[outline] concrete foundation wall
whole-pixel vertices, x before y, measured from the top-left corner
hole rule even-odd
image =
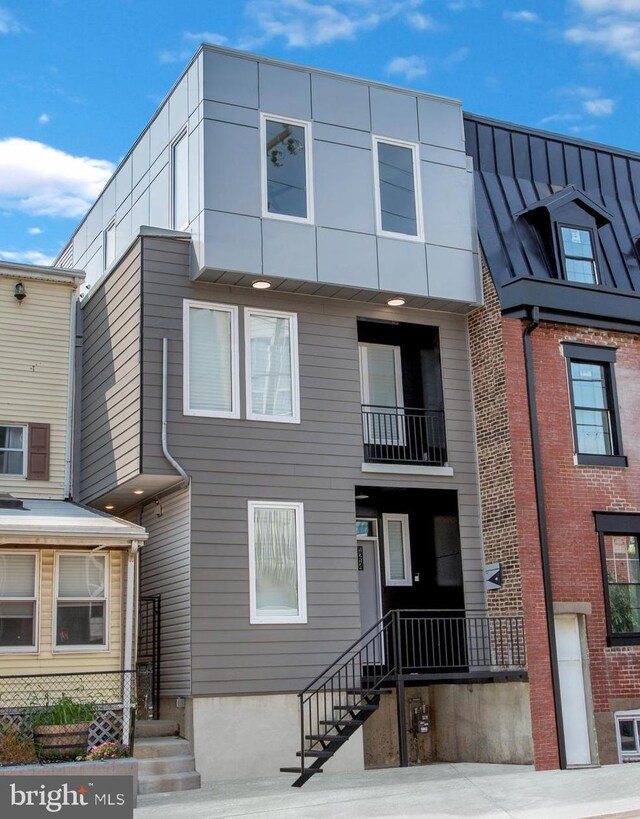
[[[234,779],[252,779],[277,775],[281,766],[294,767],[300,762],[295,753],[300,749],[300,733],[297,695],[289,694],[277,695],[254,695],[234,697],[197,697],[192,700],[193,714],[193,741],[196,769],[200,772],[203,783]],[[328,772],[364,770],[362,732],[357,732],[323,768]]]
[[[445,685],[432,687],[432,697],[438,761],[526,764],[533,764],[533,750],[528,683],[509,683],[466,685]]]

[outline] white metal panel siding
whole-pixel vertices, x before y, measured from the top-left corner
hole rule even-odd
[[[143,509],[142,524],[150,535],[141,552],[140,564],[141,584],[141,596],[159,594],[161,598],[160,607],[161,616],[160,681],[162,695],[188,695],[191,690],[190,651],[191,647],[190,570],[190,493],[187,489],[161,499],[159,505],[149,504]]]
[[[26,297],[20,304],[14,297],[14,288],[20,277],[14,279],[2,276],[0,280],[0,424],[42,423],[51,425],[50,452],[50,472],[48,481],[31,481],[21,478],[0,476],[0,493],[8,492],[24,497],[49,499],[64,498],[65,453],[69,370],[70,320],[72,289],[69,285],[33,280],[25,280]]]
[[[137,242],[111,275],[85,305],[82,311],[83,339],[80,474],[80,494],[83,501],[88,502],[138,474],[140,463],[140,339],[141,335],[140,286],[140,246]]]
[[[256,693],[294,691],[303,687],[361,633],[354,519],[356,485],[450,489],[458,492],[466,604],[473,609],[484,604],[479,506],[466,319],[450,314],[401,309],[328,299],[262,292],[189,281],[189,246],[174,240],[144,238],[144,471],[162,473],[166,467],[159,445],[160,372],[162,336],[169,337],[169,448],[192,478],[191,542],[192,682],[194,694]],[[257,421],[185,417],[182,412],[182,298],[197,299],[297,312],[299,329],[301,424],[282,424]],[[357,317],[381,318],[439,326],[450,463],[455,477],[361,473],[363,455],[357,334]],[[309,623],[302,625],[249,625],[248,499],[304,502]]]

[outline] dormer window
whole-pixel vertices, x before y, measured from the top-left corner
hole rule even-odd
[[[598,274],[593,242],[592,232],[587,229],[562,225],[560,229],[562,258],[565,277],[568,281],[590,284],[598,284]]]

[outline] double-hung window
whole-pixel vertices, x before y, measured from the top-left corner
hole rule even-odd
[[[184,383],[183,388],[184,414],[233,418],[239,418],[238,358],[238,309],[234,306],[196,301],[185,301],[183,321],[184,329]]]
[[[594,247],[592,231],[588,229],[561,225],[560,230],[562,259],[564,267],[565,277],[568,281],[591,284],[598,284],[598,278],[597,265]]]
[[[189,224],[188,203],[188,135],[186,130],[172,143],[171,154],[171,190],[172,208],[171,217],[173,230],[184,230]]]
[[[582,344],[565,343],[562,348],[567,361],[576,460],[579,465],[627,466],[627,461],[622,452],[621,432],[614,375],[615,349]]]
[[[385,573],[385,585],[390,586],[412,586],[409,526],[409,517],[405,514],[382,514]]]
[[[37,557],[35,553],[15,552],[0,552],[0,652],[35,651],[37,644]]]
[[[375,190],[376,226],[378,234],[398,238],[423,240],[423,227],[418,146],[414,144],[373,136],[373,151]]]
[[[103,554],[82,554],[61,553],[56,556],[56,586],[55,647],[60,650],[74,650],[81,649],[98,650],[107,648],[107,556]]]
[[[19,425],[1,425],[0,430],[0,476],[25,477],[27,470],[27,427]]]
[[[311,126],[308,122],[265,114],[261,114],[260,125],[262,184],[262,211],[265,216],[307,223],[313,222],[312,171],[311,154]]]
[[[247,308],[245,312],[245,340],[247,395],[247,419],[298,423],[300,422],[297,334],[297,314]]]
[[[606,579],[606,588],[609,612],[609,625],[611,636],[616,637],[633,635],[640,636],[640,561],[638,536],[626,534],[603,534],[601,538]]]
[[[303,503],[248,501],[250,600],[250,620],[251,624],[307,623]]]

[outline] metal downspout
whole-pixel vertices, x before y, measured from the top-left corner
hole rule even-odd
[[[162,450],[165,457],[168,461],[180,475],[182,479],[179,483],[165,491],[163,494],[176,489],[188,486],[190,481],[189,476],[183,468],[169,452],[167,440],[167,429],[168,425],[167,416],[168,368],[168,338],[164,337],[162,341],[162,415],[161,436]]]
[[[550,660],[553,696],[560,768],[565,770],[567,765],[561,700],[553,606],[553,601],[544,492],[544,487],[536,403],[534,366],[531,336],[539,324],[539,307],[532,307],[530,323],[524,331],[523,338],[530,429],[532,445],[532,455],[540,547]]]

